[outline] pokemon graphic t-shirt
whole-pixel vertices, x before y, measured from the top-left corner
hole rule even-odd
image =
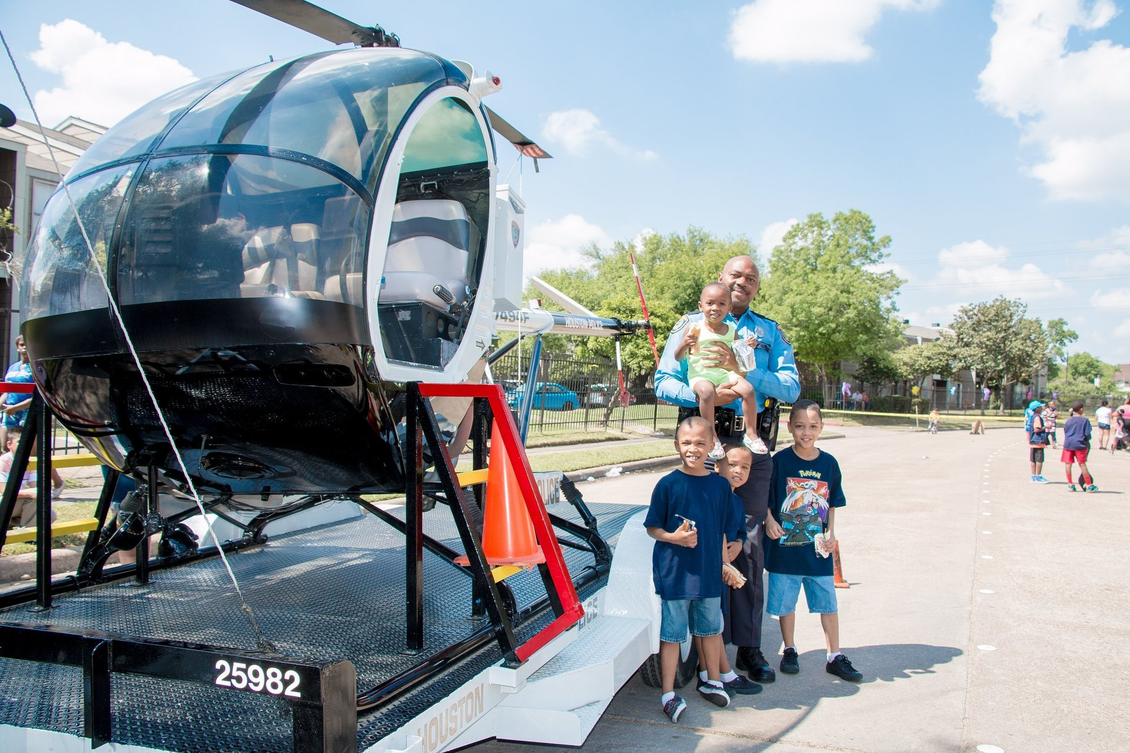
[[[798,457],[791,446],[773,455],[773,472],[770,488],[769,511],[784,530],[782,536],[776,540],[766,538],[765,569],[770,572],[796,575],[821,576],[833,574],[832,557],[818,557],[815,547],[815,535],[825,531],[829,508],[845,506],[846,502],[842,489],[841,471],[835,458],[822,450],[815,460],[807,461]]]

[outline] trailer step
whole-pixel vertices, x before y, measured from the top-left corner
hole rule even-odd
[[[651,653],[649,632],[650,624],[647,620],[605,614],[592,621],[572,643],[528,678],[524,686],[501,703],[498,709],[500,738],[552,744],[580,745],[621,686],[634,674]]]

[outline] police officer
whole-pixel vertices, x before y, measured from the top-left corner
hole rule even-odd
[[[725,628],[726,640],[738,647],[735,666],[760,683],[775,681],[775,673],[768,665],[761,650],[761,628],[764,604],[762,531],[767,512],[772,463],[769,455],[755,455],[748,481],[736,491],[745,506],[747,537],[742,550],[733,564],[747,577],[746,585],[732,593]],[[764,406],[767,397],[790,403],[799,397],[800,385],[792,347],[775,322],[751,311],[748,307],[760,289],[759,269],[749,256],[737,256],[728,260],[718,279],[731,290],[732,310],[728,318],[736,323],[738,338],[756,337],[758,344],[755,350],[756,368],[745,376],[755,390],[757,405]],[[669,337],[655,377],[655,390],[658,398],[686,408],[697,408],[696,396],[687,384],[686,362],[675,360],[674,354],[683,336],[683,328],[702,319],[700,311],[681,318]],[[715,366],[742,373],[731,349],[722,342],[704,346]],[[727,390],[719,390],[717,405],[728,405],[741,415],[741,403],[737,395]]]

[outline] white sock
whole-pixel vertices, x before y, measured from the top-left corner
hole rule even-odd
[[[708,673],[705,669],[699,672],[699,677],[701,682],[706,682],[708,679]]]
[[[792,649],[790,650],[796,651],[796,650],[795,646],[785,646],[782,651],[782,653],[787,650]]]
[[[707,683],[717,688],[721,689],[724,687],[721,680],[707,680]]]
[[[831,663],[836,657],[841,655],[841,652],[834,652],[836,653],[827,654],[827,663]]]
[[[731,670],[728,672],[721,675],[722,683],[734,681],[738,677],[736,673]]]
[[[675,697],[675,692],[670,692],[668,693],[664,693],[661,697],[661,705],[665,706],[668,702]]]

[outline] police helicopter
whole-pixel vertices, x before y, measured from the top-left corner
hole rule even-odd
[[[37,384],[52,413],[105,464],[140,479],[153,467],[171,487],[183,489],[186,475],[217,504],[236,499],[265,510],[331,495],[404,491],[403,388],[407,382],[458,383],[477,373],[499,322],[528,327],[529,312],[521,313],[524,206],[518,193],[499,183],[496,132],[536,163],[551,156],[482,103],[501,86],[500,78],[430,53],[402,48],[394,33],[353,23],[302,0],[235,0],[241,4],[349,48],[315,53],[197,81],[148,103],[107,131],[77,162],[48,204],[19,268],[25,336]],[[533,314],[544,330],[614,334],[629,326],[614,319]],[[154,401],[184,462],[176,459]]]

